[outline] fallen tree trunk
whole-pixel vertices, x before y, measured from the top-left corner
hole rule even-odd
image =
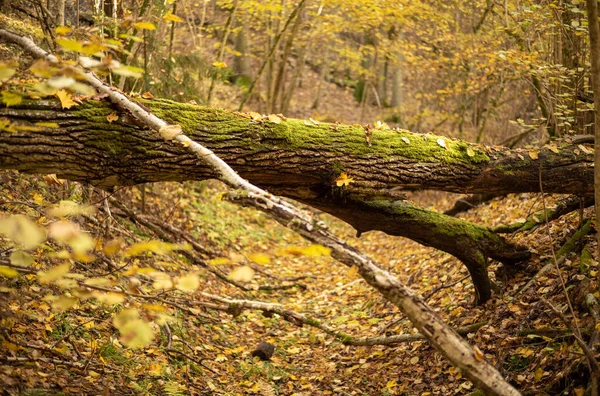
[[[203,142],[244,177],[271,190],[285,192],[289,196],[306,199],[319,197],[332,189],[332,181],[344,172],[353,179],[346,192],[361,193],[389,199],[398,198],[398,190],[432,189],[460,193],[489,193],[501,194],[540,191],[540,170],[544,191],[550,193],[588,193],[593,191],[593,155],[582,151],[580,146],[566,142],[537,151],[511,150],[501,147],[486,147],[429,134],[414,134],[406,131],[365,129],[361,126],[350,126],[289,119],[277,123],[240,113],[161,100],[145,100],[141,102],[150,111],[182,126],[185,133]],[[213,171],[183,148],[170,147],[134,120],[131,115],[116,112],[120,119],[109,124],[106,117],[115,111],[108,101],[90,100],[70,109],[61,109],[59,102],[50,100],[24,100],[20,105],[0,109],[0,116],[14,123],[34,127],[36,122],[57,122],[61,128],[40,127],[38,131],[22,130],[16,134],[4,133],[0,134],[0,152],[5,153],[0,160],[0,167],[17,169],[33,173],[54,173],[67,179],[88,181],[102,188],[159,181],[199,180],[214,177]],[[81,161],[82,156],[94,161]],[[66,166],[58,157],[68,161]]]
[[[188,135],[202,142],[233,167],[242,177],[274,193],[299,200],[330,213],[353,225],[359,233],[374,230],[405,237],[452,254],[465,263],[473,279],[478,303],[492,296],[486,267],[488,257],[510,265],[530,257],[527,249],[511,244],[486,228],[420,208],[402,200],[402,190],[422,188],[466,193],[471,192],[507,193],[539,190],[540,170],[544,190],[548,192],[588,192],[592,186],[592,157],[585,148],[566,142],[534,152],[486,147],[440,137],[385,129],[374,129],[289,119],[269,118],[161,100],[142,101],[150,111],[171,122],[180,124]],[[199,180],[217,177],[212,170],[183,148],[167,144],[129,114],[115,111],[111,104],[102,100],[90,100],[70,109],[63,109],[56,100],[25,100],[16,106],[0,109],[0,114],[8,123],[0,134],[0,168],[15,169],[32,173],[54,173],[63,178],[88,182],[103,188],[157,181]],[[336,180],[344,172],[352,181],[338,188]],[[119,119],[109,124],[107,116],[117,114]],[[35,125],[41,123],[57,123],[57,128]]]

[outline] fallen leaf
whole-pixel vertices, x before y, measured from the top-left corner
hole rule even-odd
[[[354,180],[354,179],[348,177],[346,173],[344,172],[342,172],[339,177],[335,179],[336,185],[339,187],[346,186],[355,181]]]
[[[73,96],[65,90],[60,90],[55,93],[55,96],[59,98],[60,102],[63,109],[68,109],[72,107],[77,105],[77,103],[73,100]]]
[[[234,281],[239,282],[250,282],[254,278],[255,272],[251,267],[247,266],[241,266],[234,269],[228,274],[228,278]]]
[[[119,117],[116,112],[117,111],[114,111],[110,113],[106,118],[109,123],[113,123],[111,122],[116,121],[120,118]]]
[[[539,150],[530,150],[528,153],[529,157],[534,160],[537,160],[539,156]]]

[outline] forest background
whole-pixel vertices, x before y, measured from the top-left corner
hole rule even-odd
[[[308,243],[261,213],[221,200],[226,188],[215,182],[160,183],[104,190],[51,175],[43,177],[5,171],[1,172],[2,248],[2,381],[7,392],[173,394],[205,393],[246,394],[469,394],[476,391],[472,383],[414,332],[412,323],[361,279],[358,268],[335,265],[328,249]],[[522,148],[522,160],[536,160],[542,150],[559,151],[561,142],[572,143],[582,156],[594,154],[586,135],[594,132],[588,21],[585,1],[535,1],[261,1],[4,1],[0,4],[2,28],[27,36],[68,62],[75,53],[102,60],[93,66],[109,84],[148,103],[154,111],[172,106],[162,99],[247,112],[247,122],[263,125],[298,118],[308,127],[351,125],[365,129],[364,145],[371,146],[371,132],[395,129],[454,138],[494,147]],[[375,258],[404,283],[417,290],[442,318],[477,346],[475,356],[492,363],[515,388],[529,394],[594,394],[594,359],[586,356],[584,344],[597,356],[598,284],[593,222],[586,197],[524,193],[498,197],[492,193],[477,195],[460,218],[506,233],[509,241],[526,246],[532,255],[515,274],[490,261],[494,298],[479,307],[467,269],[452,255],[376,231],[360,236],[348,225],[319,211],[316,216],[353,246]],[[1,64],[3,133],[21,133],[10,113],[22,109],[34,120],[35,99],[48,95],[61,110],[84,106],[87,99],[103,99],[77,80],[3,42]],[[409,192],[404,198],[435,212],[450,210],[459,196],[447,192]],[[251,355],[261,340],[276,346],[274,355],[264,362]],[[331,181],[339,188],[352,187],[354,175],[341,172]],[[101,122],[124,122],[120,111],[111,109]],[[40,120],[38,128],[54,128]],[[546,216],[558,219],[544,226]]]

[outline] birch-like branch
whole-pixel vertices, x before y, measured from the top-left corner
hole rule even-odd
[[[121,109],[129,112],[150,128],[158,132],[166,140],[174,140],[190,150],[209,165],[220,175],[220,179],[231,187],[243,190],[235,196],[229,197],[232,201],[262,210],[284,225],[292,229],[310,241],[328,247],[338,261],[350,267],[356,266],[362,277],[402,311],[425,338],[457,367],[461,369],[464,375],[488,395],[519,395],[520,393],[505,380],[500,373],[451,328],[413,291],[404,285],[392,274],[378,267],[374,261],[330,232],[323,223],[314,219],[312,215],[274,196],[244,180],[230,167],[211,151],[183,134],[179,125],[171,125],[147,111],[121,93],[114,90],[95,77],[92,73],[82,73],[81,78],[100,92],[107,94],[111,101]],[[57,62],[57,58],[41,49],[31,40],[0,29],[0,38],[20,46],[38,58],[44,58],[51,62]]]

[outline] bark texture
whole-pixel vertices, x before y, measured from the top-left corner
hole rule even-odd
[[[296,199],[328,212],[351,224],[360,232],[380,230],[392,235],[403,236],[450,253],[463,261],[473,277],[478,302],[486,301],[491,295],[486,266],[488,257],[510,264],[529,258],[527,249],[509,243],[486,228],[420,208],[401,200],[403,189],[436,189],[455,192],[496,193],[539,191],[540,170],[544,191],[566,193],[590,192],[593,188],[593,158],[577,145],[565,142],[533,152],[475,145],[433,135],[421,135],[407,132],[288,119],[277,123],[244,114],[159,100],[141,102],[149,111],[171,123],[181,125],[187,135],[201,142],[235,169],[244,178],[274,193]],[[17,106],[0,109],[0,116],[12,123],[0,133],[0,168],[15,169],[32,173],[54,173],[63,178],[88,182],[103,188],[157,181],[199,180],[217,177],[213,170],[183,147],[167,143],[129,114],[117,111],[106,100],[88,101],[70,109],[63,109],[56,100],[26,100]],[[335,181],[343,171],[355,181],[339,188]],[[56,123],[59,127],[36,126],[37,122]],[[109,124],[107,116],[114,112],[120,117]]]

